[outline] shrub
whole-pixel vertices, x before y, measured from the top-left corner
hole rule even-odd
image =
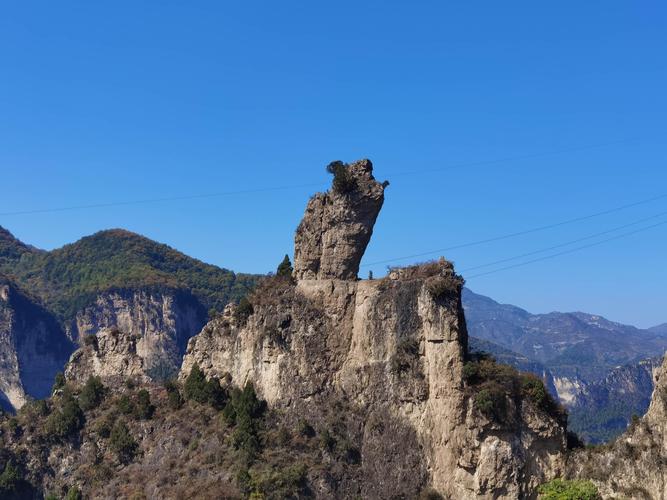
[[[469,361],[464,364],[463,369],[463,376],[466,383],[474,383],[478,380],[479,374],[479,366],[477,362]]]
[[[333,190],[340,194],[346,194],[352,192],[357,186],[356,180],[353,175],[349,171],[349,165],[339,160],[327,164],[326,171],[334,176],[333,183]]]
[[[126,424],[122,420],[118,420],[111,431],[109,443],[111,448],[116,452],[119,460],[123,463],[127,463],[132,461],[137,451],[138,445],[130,433]]]
[[[73,486],[69,488],[64,500],[83,500],[83,496],[81,492],[77,486]]]
[[[206,384],[207,385],[205,376],[203,372],[195,362],[186,380],[184,386],[184,394],[186,399],[195,401],[201,403],[205,403],[207,400]]]
[[[328,429],[324,429],[324,430],[320,432],[319,439],[320,448],[327,451],[331,451],[335,448],[336,442],[335,438],[331,434]]]
[[[116,406],[121,413],[127,415],[134,413],[135,409],[135,405],[129,395],[123,394],[118,398],[116,402]]]
[[[207,403],[212,405],[215,409],[224,409],[227,398],[227,395],[224,389],[222,388],[218,379],[214,378],[207,381],[204,374],[196,363],[192,369],[185,382],[184,387],[185,399],[192,400],[203,404]]]
[[[426,279],[425,284],[427,289],[432,296],[437,299],[451,297],[457,294],[463,285],[463,279],[452,271],[442,275],[432,276]]]
[[[86,382],[79,396],[79,406],[85,411],[87,411],[97,407],[101,403],[104,398],[106,390],[100,378],[96,376],[90,376]]]
[[[240,298],[240,300],[234,312],[234,316],[239,325],[245,325],[248,319],[254,312],[253,306],[250,302],[247,297]]]
[[[59,390],[63,389],[64,388],[66,383],[64,375],[62,372],[58,372],[55,377],[54,382],[54,384],[52,388],[52,394]]]
[[[165,388],[167,392],[167,396],[168,406],[172,409],[176,410],[181,408],[184,404],[184,400],[181,394],[177,383],[173,381],[167,381],[165,384]]]
[[[427,488],[423,490],[422,490],[420,494],[419,495],[418,500],[443,500],[443,496],[435,490],[431,488]]]
[[[298,423],[298,431],[299,435],[306,437],[311,437],[315,436],[315,431],[313,427],[309,424],[309,422],[304,419],[300,419]]]
[[[501,387],[493,385],[487,388],[479,390],[475,396],[474,403],[476,408],[487,417],[500,421],[504,420],[507,415],[507,401],[505,393]]]
[[[419,343],[417,339],[413,338],[406,338],[397,343],[396,352],[392,357],[390,363],[391,370],[395,373],[401,373],[409,370],[412,365],[419,354]]]
[[[89,346],[96,350],[98,347],[98,340],[96,335],[94,334],[88,334],[84,336],[84,344],[85,346]]]
[[[285,255],[284,258],[277,268],[276,276],[281,277],[288,278],[292,278],[293,268],[291,262],[288,255]]]
[[[99,436],[106,439],[110,437],[111,431],[113,427],[114,422],[114,418],[112,415],[108,415],[102,419],[98,424],[95,430]]]
[[[8,495],[16,494],[18,489],[19,483],[21,482],[22,478],[17,467],[10,461],[6,463],[4,470],[0,475],[0,492]]]
[[[58,439],[63,439],[68,437],[79,431],[83,427],[85,420],[84,414],[76,401],[70,392],[65,392],[57,407],[46,420],[45,429],[47,436]]]
[[[149,392],[145,389],[141,389],[137,395],[137,402],[134,413],[137,418],[146,420],[152,418],[153,414],[155,410],[155,406],[151,404],[150,396]]]
[[[282,468],[270,470],[270,472],[260,475],[253,481],[256,485],[255,495],[250,498],[302,498],[307,490],[307,468],[305,464],[299,463]]]
[[[538,490],[540,499],[545,500],[597,500],[601,498],[596,486],[591,481],[555,479],[540,486]]]

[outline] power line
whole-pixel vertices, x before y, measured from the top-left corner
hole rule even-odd
[[[455,164],[449,166],[430,169],[423,169],[408,171],[389,173],[388,175],[392,177],[411,175],[421,173],[427,173],[444,171],[457,168],[470,167],[489,165],[514,161],[520,161],[529,159],[533,159],[564,154],[575,152],[601,148],[638,141],[643,138],[638,137],[603,143],[566,148],[536,153],[507,157],[499,159],[485,160],[474,162]]]
[[[229,191],[188,195],[184,195],[123,201],[115,201],[103,203],[85,204],[51,208],[35,209],[5,212],[1,212],[0,216],[13,216],[92,209],[178,201],[182,201],[229,196],[234,195],[258,193],[287,190],[309,187],[325,187],[329,185],[321,182],[313,182],[311,183]],[[581,146],[530,154],[513,156],[497,159],[466,163],[455,164],[448,166],[431,169],[422,169],[410,171],[387,173],[387,177],[394,177],[443,171],[457,168],[481,166],[564,154],[572,152],[601,148],[641,140],[640,137],[615,141]]]
[[[286,190],[316,186],[321,187],[326,185],[320,182],[296,185],[272,187],[241,190],[212,193],[146,199],[138,200],[112,202],[52,208],[39,209],[0,213],[0,216],[7,216],[24,215],[44,213],[70,211],[75,210],[97,208],[106,208],[110,207],[167,202],[210,198],[242,194],[257,193]]]
[[[466,268],[459,272],[465,272],[491,266],[510,261],[560,248],[608,234],[651,220],[667,215],[667,212],[661,212],[661,213],[648,217],[604,231],[576,239],[563,243],[538,250],[507,258],[491,262],[484,264]]]
[[[666,224],[667,224],[667,221],[663,221],[658,223],[642,228],[593,243],[539,258],[489,271],[465,277],[468,279],[484,276],[511,269],[550,259],[579,251],[625,237],[641,232]]]
[[[384,264],[409,259],[426,256],[442,252],[460,249],[503,240],[550,229],[583,221],[621,211],[630,208],[667,198],[667,193],[661,195],[649,198],[632,203],[623,205],[599,212],[558,222],[551,224],[540,226],[520,231],[483,239],[424,252],[388,259],[373,262],[365,264],[360,267],[367,267],[380,264]]]

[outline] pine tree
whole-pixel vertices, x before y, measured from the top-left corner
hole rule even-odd
[[[290,278],[292,277],[293,269],[291,262],[288,255],[285,255],[284,258],[280,264],[277,269],[276,275],[280,277]]]

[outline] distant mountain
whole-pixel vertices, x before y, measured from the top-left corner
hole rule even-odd
[[[667,337],[656,330],[643,330],[607,320],[601,316],[579,312],[565,313],[532,314],[515,306],[500,304],[489,298],[474,293],[466,289],[463,294],[463,300],[469,332],[472,336],[492,342],[546,366],[552,375],[561,401],[570,405],[585,385],[605,377],[614,368],[662,355],[667,348]]]
[[[49,394],[54,374],[63,368],[68,357],[83,338],[104,329],[119,329],[138,338],[137,348],[151,377],[155,379],[169,377],[179,368],[188,340],[204,326],[213,310],[222,311],[225,305],[247,294],[259,278],[255,275],[240,274],[201,262],[171,248],[139,235],[120,229],[102,231],[53,251],[39,250],[18,240],[6,229],[0,228],[0,276],[6,276],[0,283],[4,296],[0,310],[0,340],[2,351],[0,358],[0,400],[6,408],[19,408],[31,397],[43,397]]]
[[[256,276],[240,274],[201,262],[167,246],[131,232],[119,229],[102,231],[50,252],[37,250],[13,237],[9,231],[0,227],[0,272],[12,277],[16,283],[40,298],[61,320],[69,320],[83,307],[92,303],[100,292],[117,289],[183,289],[191,291],[207,309],[212,308],[221,311],[228,301],[240,298],[252,287],[256,280]]]
[[[633,416],[642,416],[648,408],[653,390],[654,384],[654,374],[660,367],[662,363],[662,357],[657,357],[613,369],[606,377],[587,385],[575,399],[569,409],[569,428],[575,432],[587,442],[600,443],[608,441],[626,430],[631,421]]]
[[[647,410],[653,388],[652,371],[660,362],[667,346],[667,324],[644,330],[610,321],[600,316],[578,312],[566,313],[532,314],[518,307],[500,303],[464,288],[463,301],[472,348],[489,352],[499,361],[539,375],[570,411],[570,428],[582,436],[586,441],[596,443],[607,441],[625,430],[633,414],[642,415]]]
[[[658,325],[650,328],[648,330],[659,335],[663,335],[667,336],[667,323],[663,323],[665,324]]]
[[[22,291],[7,278],[0,276],[0,407],[6,410],[21,407],[30,397],[44,398],[50,395],[54,378],[57,372],[62,370],[70,355],[75,348],[54,316],[40,305],[35,298]]]

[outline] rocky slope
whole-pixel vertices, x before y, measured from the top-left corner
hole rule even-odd
[[[630,429],[611,444],[579,451],[568,459],[568,475],[594,480],[605,498],[625,498],[663,500],[667,495],[667,356],[661,367],[655,374],[656,384],[648,411],[644,417],[633,423]]]
[[[200,262],[170,248],[135,234],[121,230],[102,231],[65,247],[48,252],[38,250],[17,240],[6,230],[0,227],[0,273],[6,273],[16,283],[36,298],[32,302],[40,302],[39,313],[28,314],[51,333],[40,334],[40,358],[33,356],[29,370],[18,370],[22,365],[13,348],[14,338],[21,339],[34,334],[5,333],[5,369],[0,371],[0,386],[11,394],[9,407],[18,407],[25,402],[26,395],[39,398],[47,395],[56,371],[61,371],[74,345],[64,351],[61,344],[63,330],[73,343],[83,343],[84,338],[101,330],[116,328],[138,337],[137,353],[142,359],[146,373],[156,378],[165,378],[177,372],[189,338],[199,332],[208,319],[209,310],[221,309],[228,301],[237,299],[253,286],[257,278],[249,275],[240,275]],[[20,355],[27,360],[27,346]]]
[[[62,369],[74,347],[54,317],[33,299],[24,294],[9,280],[0,278],[0,400],[5,409],[15,409],[21,407],[29,398],[46,398],[50,393],[55,374]]]
[[[571,427],[592,443],[607,441],[622,432],[633,414],[644,414],[652,393],[652,378],[645,368],[657,357],[661,358],[667,347],[667,338],[658,327],[645,330],[609,321],[599,316],[583,313],[566,313],[532,314],[515,306],[502,304],[464,288],[463,302],[470,335],[487,343],[485,347],[490,353],[505,362],[532,372],[543,378],[550,387],[555,387],[559,400],[572,411]],[[616,392],[624,395],[620,400],[606,395]]]
[[[584,386],[582,391],[575,397],[573,402],[569,407],[569,429],[575,432],[586,442],[597,444],[609,441],[622,433],[630,425],[632,418],[646,413],[650,403],[654,387],[654,375],[661,365],[663,358],[653,358],[613,369],[607,376]]]
[[[202,304],[192,294],[179,290],[164,290],[160,291],[140,290],[117,290],[100,294],[92,304],[77,312],[75,319],[68,325],[68,334],[77,341],[106,328],[114,328],[137,337],[136,352],[143,359],[146,372],[152,374],[157,378],[167,378],[178,370],[189,339],[201,330],[207,319],[207,313]]]
[[[358,495],[367,498],[412,497],[429,484],[448,498],[515,498],[532,496],[538,484],[563,472],[565,443],[564,422],[520,392],[507,395],[496,381],[485,381],[484,389],[471,389],[471,364],[466,372],[467,332],[461,304],[461,280],[446,261],[393,270],[385,280],[357,281],[356,272],[381,200],[382,185],[374,181],[370,161],[354,163],[349,170],[360,190],[347,193],[332,189],[311,199],[295,238],[295,281],[276,278],[264,283],[250,296],[252,310],[228,308],[225,314],[208,324],[189,344],[180,376],[183,381],[196,366],[210,377],[219,377],[241,386],[250,382],[270,405],[294,419],[302,418],[321,424],[339,403],[354,417],[347,425],[344,433],[359,446],[362,483],[342,479],[334,483],[320,485],[319,495],[330,499]],[[521,383],[508,375],[508,385],[519,387]],[[323,204],[336,210],[313,210]]]

